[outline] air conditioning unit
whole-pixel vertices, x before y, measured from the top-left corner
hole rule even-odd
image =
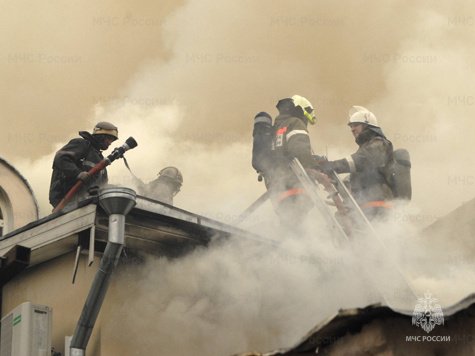
[[[0,348],[0,356],[51,356],[52,311],[51,307],[40,305],[35,305],[30,302],[25,302],[18,306],[3,317],[1,321]]]
[[[64,355],[67,356],[71,356],[70,353],[70,345],[72,340],[72,336],[65,336],[65,348]]]

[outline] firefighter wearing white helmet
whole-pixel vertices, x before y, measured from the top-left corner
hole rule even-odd
[[[146,185],[141,185],[140,193],[146,196],[151,198],[168,204],[173,205],[173,199],[175,195],[179,192],[183,183],[183,177],[181,172],[177,168],[172,166],[169,166],[162,169],[158,174],[158,178],[150,182]]]
[[[306,194],[298,179],[289,168],[290,161],[294,158],[298,158],[303,166],[308,169],[315,168],[315,161],[312,156],[312,151],[309,134],[307,128],[308,124],[314,125],[316,121],[314,108],[308,99],[299,95],[295,95],[278,101],[277,106],[279,113],[274,122],[272,147],[273,155],[273,168],[270,178],[269,187],[272,201],[276,211],[284,225],[293,226],[303,219],[312,205],[311,200]]]
[[[373,127],[379,127],[376,116],[371,112],[367,109],[361,106],[354,106],[350,109],[349,114],[349,120],[348,125],[353,124],[359,123],[366,124]]]
[[[53,163],[53,169],[50,186],[49,197],[50,203],[55,207],[78,180],[82,180],[84,184],[80,191],[76,195],[76,199],[84,198],[87,194],[87,190],[93,186],[101,186],[107,183],[108,179],[106,168],[102,170],[92,177],[87,172],[98,163],[104,159],[102,151],[107,149],[113,141],[118,140],[118,128],[114,125],[108,122],[103,121],[96,124],[93,129],[92,134],[86,131],[79,131],[79,138],[74,138],[58,151],[56,152]]]
[[[391,142],[387,139],[379,125],[376,116],[369,110],[361,106],[354,106],[350,109],[348,124],[359,148],[354,154],[342,159],[328,162],[325,169],[333,169],[337,173],[350,173],[350,185],[352,194],[362,209],[370,219],[383,215],[391,205],[390,201],[394,197],[384,174],[384,169],[392,158],[393,152],[393,147]]]

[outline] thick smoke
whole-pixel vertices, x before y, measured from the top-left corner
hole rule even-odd
[[[455,242],[448,249],[445,243],[430,244],[418,236],[412,225],[426,225],[475,196],[475,174],[472,153],[474,85],[472,80],[474,54],[473,7],[469,2],[435,4],[424,1],[355,1],[342,3],[303,1],[296,4],[275,0],[214,2],[189,0],[183,4],[141,2],[133,5],[109,3],[66,4],[55,8],[5,1],[6,9],[0,16],[7,32],[2,76],[7,79],[0,84],[2,130],[0,144],[2,154],[28,178],[39,198],[44,216],[50,209],[46,200],[53,152],[80,130],[90,130],[95,122],[105,119],[118,124],[121,140],[134,135],[140,146],[126,154],[133,172],[145,181],[152,180],[162,167],[175,164],[184,174],[184,185],[175,202],[179,207],[230,223],[265,190],[250,167],[252,117],[262,109],[274,115],[277,100],[297,93],[306,96],[317,107],[318,124],[309,128],[315,152],[336,159],[357,150],[346,124],[348,108],[360,104],[372,110],[395,147],[407,148],[412,155],[414,198],[409,208],[395,213],[394,223],[377,230],[419,296],[428,288],[448,306],[470,292],[464,285],[472,285],[471,263],[454,264],[451,257],[464,249]],[[369,282],[360,280],[359,257],[347,248],[336,248],[320,225],[298,239],[266,231],[266,235],[273,236],[271,247],[237,241],[198,251],[180,261],[152,260],[130,272],[141,276],[130,281],[126,270],[117,278],[115,308],[127,301],[119,316],[134,325],[139,335],[159,326],[160,334],[149,338],[143,352],[158,349],[170,354],[223,354],[250,349],[267,349],[291,344],[317,323],[340,307],[362,306],[381,299],[378,291],[368,287]],[[109,170],[112,183],[131,184],[131,174],[117,161]],[[254,228],[267,222],[279,226],[268,204],[245,226]],[[132,301],[119,286],[124,283],[135,291]],[[112,333],[120,319],[104,326],[104,333]],[[142,322],[155,314],[157,323],[150,327]],[[18,23],[19,14],[26,14],[25,23]]]
[[[409,149],[413,159],[414,205],[420,209],[417,218],[425,226],[475,194],[474,174],[469,140],[460,138],[472,131],[473,84],[465,78],[473,69],[472,30],[468,4],[425,6],[425,2],[392,1],[391,6],[367,1],[348,2],[344,11],[331,3],[303,1],[297,7],[283,2],[230,2],[218,4],[189,1],[184,5],[143,3],[135,5],[88,4],[76,11],[60,8],[38,10],[47,17],[40,16],[28,6],[29,27],[12,21],[24,6],[7,2],[3,22],[9,34],[2,70],[6,79],[0,92],[4,100],[0,115],[5,126],[12,129],[2,131],[2,155],[14,164],[23,159],[34,161],[51,152],[79,129],[90,130],[95,120],[105,116],[119,124],[122,137],[144,128],[139,117],[119,117],[110,115],[134,107],[130,114],[147,111],[154,112],[175,105],[181,115],[172,133],[159,131],[153,144],[143,142],[131,164],[140,167],[151,152],[175,149],[166,159],[151,163],[156,171],[167,164],[188,165],[174,151],[202,153],[201,167],[193,167],[193,178],[188,174],[180,203],[194,201],[195,185],[206,185],[213,170],[213,180],[231,195],[238,196],[234,183],[241,180],[252,181],[252,171],[244,154],[248,154],[252,117],[258,111],[265,110],[274,115],[277,99],[297,93],[308,97],[315,104],[320,121],[310,129],[316,153],[327,153],[333,159],[353,152],[356,147],[346,125],[347,109],[356,103],[372,109],[395,146]],[[38,196],[44,196],[48,179],[26,174],[28,166],[24,173],[36,188]],[[157,121],[146,128],[156,130],[170,118],[155,114]],[[92,108],[97,104],[114,110],[97,116]],[[444,204],[433,204],[426,196],[438,196]],[[42,162],[42,176],[48,176],[50,167]],[[152,178],[152,170],[137,173]],[[251,185],[254,194],[264,188]],[[80,56],[76,62],[70,57]]]
[[[267,351],[296,344],[309,330],[333,315],[341,308],[353,308],[381,302],[411,314],[417,301],[416,297],[423,297],[429,291],[443,307],[451,306],[472,292],[471,286],[475,279],[471,259],[461,259],[454,264],[453,253],[460,254],[464,247],[457,244],[446,247],[429,243],[417,236],[414,226],[402,223],[401,215],[408,213],[402,207],[382,225],[376,224],[376,236],[354,236],[355,240],[350,242],[329,233],[324,224],[315,221],[315,215],[309,214],[313,223],[307,222],[304,231],[297,234],[286,232],[274,221],[274,227],[260,232],[267,238],[257,240],[240,236],[226,241],[216,241],[209,248],[196,250],[191,254],[178,260],[151,257],[136,265],[134,258],[120,267],[113,286],[109,292],[114,295],[102,319],[102,335],[115,341],[106,346],[107,353],[138,354],[159,352],[176,355],[230,355],[240,351]],[[132,327],[118,331],[116,326],[123,323]],[[414,291],[414,297],[407,293],[407,285]],[[365,248],[360,247],[368,239]]]
[[[122,267],[111,292],[116,296],[109,309],[111,313],[102,331],[115,338],[114,346],[128,354],[133,354],[134,348],[145,354],[157,350],[164,353],[176,355],[229,355],[239,351],[266,350],[294,343],[319,321],[331,315],[341,306],[357,306],[370,300],[377,301],[375,291],[363,281],[365,288],[357,276],[361,272],[357,269],[351,269],[345,264],[355,262],[348,250],[334,245],[324,229],[314,226],[316,232],[311,234],[291,235],[279,235],[274,231],[275,240],[257,241],[241,237],[227,242],[217,242],[210,248],[196,251],[187,257],[176,261],[169,261],[162,259],[149,259],[145,265]],[[126,346],[121,341],[127,336],[114,328],[120,320],[124,324],[133,325],[137,334],[151,336],[145,338],[145,342],[128,341]],[[350,300],[342,293],[333,293],[344,283],[348,290],[357,291]],[[148,316],[156,316],[146,323],[142,321]],[[157,332],[150,333],[151,323]]]
[[[134,5],[121,1],[103,1],[99,3],[92,1],[45,4],[5,0],[1,2],[2,44],[0,75],[3,79],[0,84],[0,96],[2,104],[0,111],[0,121],[10,130],[2,130],[0,148],[2,155],[20,157],[37,158],[50,152],[55,142],[63,142],[66,137],[84,127],[87,117],[95,103],[119,96],[120,90],[142,66],[152,60],[159,61],[168,57],[163,44],[162,26],[169,13],[181,5],[181,1],[173,1],[157,3],[150,1],[140,1]],[[123,101],[148,100],[144,98],[120,97]]]

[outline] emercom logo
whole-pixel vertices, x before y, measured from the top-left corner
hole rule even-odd
[[[423,298],[419,298],[413,312],[412,323],[414,325],[422,328],[425,332],[430,333],[434,329],[436,325],[444,325],[444,319],[443,312],[441,306],[437,303],[437,299],[432,297],[430,293],[426,292]]]

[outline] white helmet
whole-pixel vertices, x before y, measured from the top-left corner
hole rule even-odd
[[[371,112],[367,109],[361,106],[353,106],[349,111],[349,120],[348,125],[352,124],[353,123],[362,123],[375,127],[379,127],[376,116]]]
[[[308,99],[299,95],[293,95],[292,98],[291,98],[296,108],[300,107],[304,115],[307,119],[312,125],[315,124],[316,120],[315,113],[313,106],[309,101]]]

